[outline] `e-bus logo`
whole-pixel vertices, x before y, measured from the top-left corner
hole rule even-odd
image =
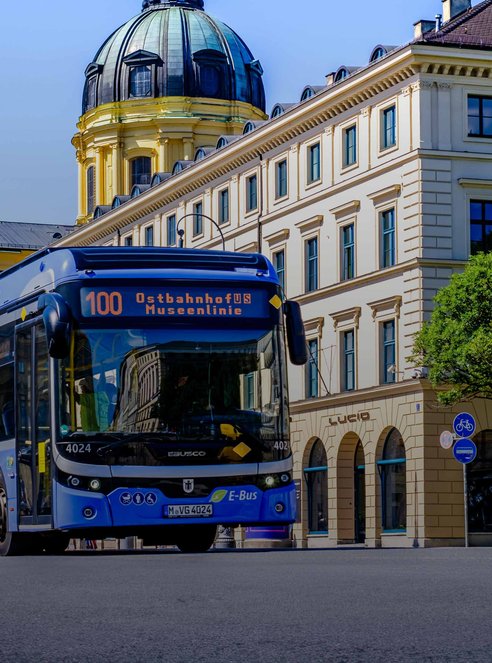
[[[229,502],[233,502],[238,501],[243,502],[248,501],[246,502],[256,501],[258,498],[258,493],[253,491],[248,491],[243,489],[241,490],[233,490],[229,491],[228,500]]]

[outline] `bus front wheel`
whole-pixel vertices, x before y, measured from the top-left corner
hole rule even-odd
[[[182,553],[203,553],[208,551],[214,543],[218,528],[214,525],[190,525],[183,526],[177,537],[176,544]]]

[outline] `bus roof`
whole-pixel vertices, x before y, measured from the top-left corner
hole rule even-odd
[[[270,263],[263,255],[256,253],[240,253],[191,249],[152,247],[99,247],[47,248],[32,255],[16,265],[0,274],[0,306],[28,296],[42,290],[49,290],[59,283],[95,272],[99,276],[104,276],[104,272],[110,272],[112,277],[120,269],[122,278],[130,272],[146,271],[146,275],[159,276],[157,272],[164,270],[171,277],[175,271],[178,278],[203,278],[209,273],[210,277],[226,278],[243,274],[247,280],[259,276],[278,283],[275,271]]]

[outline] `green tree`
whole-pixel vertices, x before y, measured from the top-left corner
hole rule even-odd
[[[433,386],[438,389],[438,400],[444,405],[449,405],[476,397],[492,399],[492,253],[486,254],[481,253],[472,257],[464,271],[453,276],[448,286],[439,291],[435,298],[436,306],[429,321],[416,336],[412,358],[414,365],[427,367],[429,371],[429,378]]]

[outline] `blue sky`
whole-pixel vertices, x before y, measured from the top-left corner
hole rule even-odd
[[[77,175],[75,156],[71,143],[80,111],[84,71],[101,44],[114,29],[140,11],[142,0],[39,0],[35,1],[1,0],[0,19],[3,27],[0,51],[0,220],[34,222],[73,223],[76,217]],[[234,0],[205,0],[205,9],[212,15],[227,23],[241,35],[264,68],[268,112],[276,102],[297,101],[305,84],[322,85],[326,74],[342,65],[362,65],[367,63],[372,49],[376,44],[404,44],[413,38],[413,22],[421,18],[432,19],[441,9],[441,0]]]

